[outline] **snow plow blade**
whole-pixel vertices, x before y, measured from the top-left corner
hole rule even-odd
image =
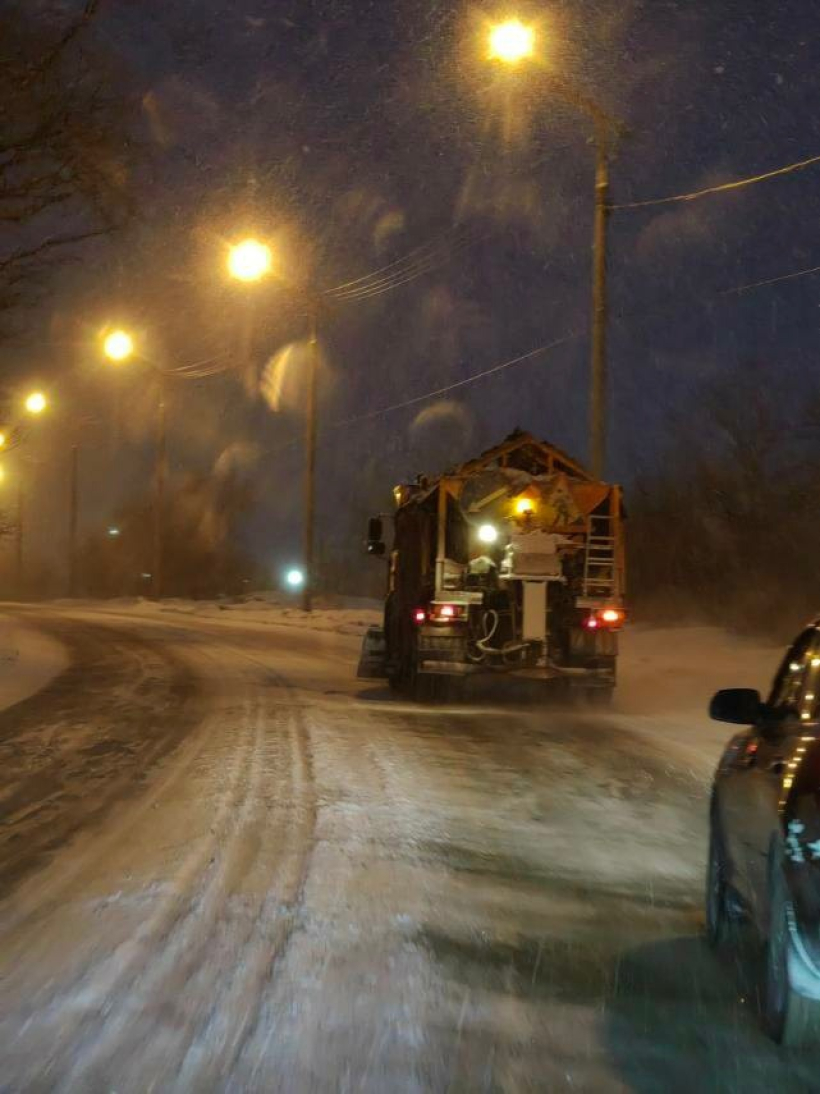
[[[386,647],[383,628],[373,626],[368,629],[363,640],[362,649],[357,674],[357,678],[372,679],[382,679],[387,677],[386,660]]]

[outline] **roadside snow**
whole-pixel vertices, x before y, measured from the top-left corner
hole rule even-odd
[[[196,601],[180,599],[166,599],[159,604],[142,598],[101,601],[57,601],[60,605],[83,608],[88,607],[120,612],[125,611],[147,617],[154,617],[170,614],[181,614],[205,619],[234,620],[238,622],[291,627],[346,635],[363,636],[369,626],[381,624],[382,612],[379,601],[356,598],[337,598],[319,599],[316,608],[309,614],[297,607],[295,599],[275,594],[254,594],[240,600]]]
[[[62,644],[23,622],[15,616],[1,615],[0,620],[0,710],[10,707],[28,698],[48,685],[57,675],[68,667],[69,661],[68,653]]]
[[[636,626],[626,629],[622,637],[615,711],[625,729],[652,738],[656,744],[671,747],[697,778],[710,777],[725,745],[735,731],[735,727],[711,721],[708,716],[708,704],[715,691],[725,687],[755,687],[765,696],[784,651],[781,647],[739,637],[713,627],[697,626],[664,629]]]
[[[713,693],[721,687],[755,687],[765,694],[783,653],[781,648],[761,641],[738,637],[715,627],[695,626],[664,628],[636,625],[627,627],[621,637],[618,686],[613,717],[626,730],[652,739],[660,748],[671,749],[699,781],[710,777],[733,727],[710,721],[706,710]],[[171,599],[158,603],[142,599],[124,599],[101,602],[64,601],[65,606],[139,615],[147,619],[178,615],[229,623],[289,627],[359,639],[370,626],[382,623],[381,602],[359,598],[319,598],[312,614],[303,613],[293,598],[274,593],[261,593],[234,600],[202,601]]]

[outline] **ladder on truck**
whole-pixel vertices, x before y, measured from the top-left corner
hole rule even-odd
[[[583,598],[593,600],[613,599],[620,593],[615,535],[611,515],[590,515],[589,520],[589,534],[587,539],[584,564],[583,587]]]

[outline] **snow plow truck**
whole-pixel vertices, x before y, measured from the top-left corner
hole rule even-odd
[[[625,569],[622,495],[620,487],[595,480],[582,466],[559,449],[518,430],[497,446],[436,478],[419,477],[414,483],[396,486],[392,546],[388,553],[382,515],[369,520],[367,548],[370,555],[387,558],[388,572],[383,627],[371,627],[364,640],[358,675],[364,678],[387,678],[392,686],[417,698],[436,697],[439,685],[479,675],[503,675],[542,681],[553,689],[606,705],[615,687],[619,632],[624,622]]]

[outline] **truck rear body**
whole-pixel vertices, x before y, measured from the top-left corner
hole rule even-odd
[[[390,551],[384,625],[367,636],[359,675],[386,676],[396,685],[412,688],[420,677],[502,674],[562,682],[568,688],[609,695],[615,683],[617,633],[624,621],[624,580],[623,517],[620,488],[593,480],[583,468],[559,450],[524,433],[515,433],[499,446],[433,480],[397,487],[393,545]],[[371,521],[370,552],[385,554],[379,520]]]

